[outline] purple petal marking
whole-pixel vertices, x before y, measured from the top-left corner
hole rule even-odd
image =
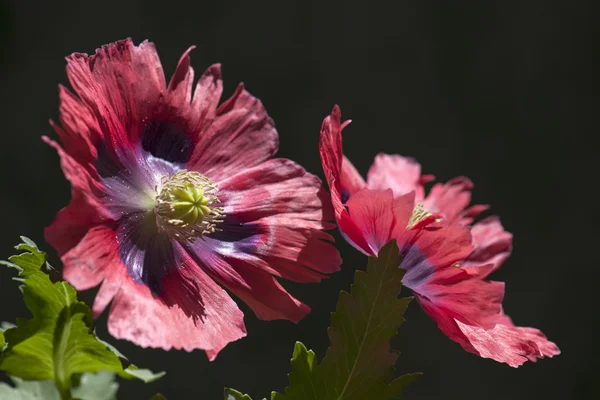
[[[136,282],[144,284],[149,287],[153,294],[158,295],[161,291],[161,282],[163,277],[179,265],[180,258],[174,248],[174,244],[166,234],[157,230],[155,215],[151,212],[137,212],[122,218],[117,229],[117,242],[119,246],[119,255],[122,262],[127,268],[130,275]]]
[[[144,150],[150,153],[154,156],[173,163],[184,164],[188,161],[192,153],[192,142],[190,136],[178,128],[173,124],[169,122],[159,121],[150,121],[146,126],[142,134],[142,145]]]
[[[131,213],[150,210],[153,206],[156,187],[160,183],[163,176],[171,176],[182,168],[181,167],[163,159],[156,157],[139,147],[129,155],[128,159],[123,162],[114,158],[107,150],[103,142],[100,142],[97,148],[98,155],[96,163],[96,167],[106,190],[105,202],[109,210],[114,213],[117,219]]]
[[[407,271],[402,280],[403,285],[413,290],[417,290],[421,286],[430,278],[434,271],[434,267],[428,263],[426,257],[424,256],[416,245],[413,244],[404,248],[399,252],[404,256],[399,267]]]

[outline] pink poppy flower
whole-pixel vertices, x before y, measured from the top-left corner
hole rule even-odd
[[[440,329],[451,339],[459,343],[466,351],[516,367],[527,361],[559,354],[559,348],[536,329],[515,326],[502,309],[504,283],[487,280],[488,275],[501,266],[511,252],[512,235],[504,230],[497,217],[489,217],[473,224],[475,217],[488,206],[480,205],[470,206],[472,182],[463,177],[454,179],[445,184],[437,184],[425,195],[424,184],[434,179],[432,175],[422,175],[420,166],[415,160],[397,155],[379,154],[369,170],[365,181],[342,152],[342,130],[349,122],[341,123],[340,109],[336,106],[331,115],[324,120],[321,130],[320,151],[323,168],[329,185],[336,219],[344,237],[356,248],[367,255],[376,256],[380,248],[391,239],[396,239],[403,258],[400,267],[407,270],[402,283],[412,290],[425,311],[436,321]]]
[[[301,282],[317,282],[340,267],[341,260],[326,229],[334,228],[331,205],[319,179],[288,159],[272,159],[278,148],[278,135],[261,102],[239,85],[232,97],[219,105],[223,87],[219,65],[210,66],[193,88],[194,75],[188,49],[181,58],[168,85],[153,43],[146,41],[135,47],[129,39],[103,46],[93,56],[77,53],[67,57],[67,76],[77,95],[60,86],[60,126],[52,123],[64,146],[44,138],[59,154],[63,171],[72,185],[72,199],[45,231],[47,241],[56,248],[64,264],[64,277],[80,291],[101,284],[92,309],[97,317],[112,300],[107,326],[112,335],[149,348],[204,349],[211,361],[225,345],[246,335],[242,313],[225,288],[247,303],[260,319],[285,319],[297,322],[311,310],[287,292],[275,277]]]

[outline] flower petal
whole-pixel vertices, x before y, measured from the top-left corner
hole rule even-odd
[[[399,155],[380,153],[376,157],[367,174],[367,184],[369,189],[378,190],[383,190],[392,189],[395,198],[415,190],[415,202],[421,202],[424,197],[424,190],[423,183],[432,179],[432,175],[421,176],[421,166],[412,158],[403,157]]]
[[[258,165],[273,156],[278,147],[278,136],[272,120],[267,114],[261,102],[246,91],[241,83],[232,97],[221,105],[217,110],[214,121],[201,131],[187,168],[196,171],[200,171],[217,183],[243,169]],[[197,92],[193,102],[196,102]],[[204,107],[204,102],[199,101]]]
[[[182,55],[178,63],[175,71],[169,83],[168,88],[170,95],[172,105],[178,108],[190,103],[192,99],[192,86],[194,78],[194,72],[191,66],[190,53],[196,46],[191,46]]]
[[[365,181],[347,157],[342,154],[342,129],[352,121],[341,122],[341,112],[338,106],[336,105],[329,116],[324,119],[321,129],[319,148],[322,166],[332,195],[333,204],[340,203],[339,208],[341,204],[346,202],[350,196],[366,187]]]
[[[440,315],[447,316],[465,323],[487,329],[494,327],[502,310],[502,302],[504,294],[504,283],[487,281],[483,279],[484,273],[477,275],[469,274],[460,268],[452,266],[432,270],[431,275],[423,282],[416,285],[405,277],[403,283],[414,291],[425,311],[440,324],[445,320],[439,318]]]
[[[487,330],[481,327],[467,324],[457,320],[435,308],[430,308],[426,311],[438,324],[440,328],[448,337],[462,346],[464,350],[484,358],[489,358],[499,362],[505,363],[512,367],[518,367],[529,360],[534,362],[545,357],[551,357],[560,354],[560,350],[553,342],[549,341],[542,332],[534,328],[516,327],[507,315],[500,315],[495,326]]]
[[[347,198],[343,199],[343,203],[352,195],[366,187],[366,183],[363,178],[359,173],[354,166],[346,156],[343,156],[342,161],[340,179],[342,190],[342,196]]]
[[[254,265],[274,275],[301,282],[318,281],[325,276],[320,273],[330,273],[338,270],[341,263],[339,253],[331,243],[334,239],[321,229],[331,229],[335,226],[328,221],[334,219],[329,198],[323,189],[320,180],[292,161],[281,159],[272,159],[258,166],[243,171],[220,183],[220,198],[224,207],[225,220],[221,225],[221,231],[212,234],[205,239],[210,242],[215,250],[224,255],[235,257],[242,254],[245,260],[252,258]]]
[[[240,254],[240,258],[226,257],[214,251],[210,244],[200,241],[196,241],[188,248],[188,252],[194,260],[214,278],[250,306],[257,316],[264,320],[286,319],[296,323],[309,313],[310,308],[292,296],[268,273],[254,266],[243,258],[244,254]]]
[[[398,241],[401,253],[404,254],[403,267],[409,270],[418,262],[422,259],[435,268],[445,267],[464,260],[472,251],[471,237],[469,229],[457,223],[447,223],[447,221],[440,221],[421,228],[418,224],[409,229],[404,228],[407,225],[397,224],[394,236]]]
[[[561,353],[556,344],[548,340],[542,332],[534,328],[516,327],[507,315],[503,315],[498,322],[492,329],[486,330],[476,326],[468,325],[456,320],[457,327],[463,335],[462,341],[457,341],[468,351],[485,358],[490,358],[496,361],[505,363],[513,367],[518,367],[528,360],[534,362],[545,357],[552,357]]]
[[[89,172],[78,163],[55,142],[46,137],[42,139],[58,152],[64,174],[71,184],[71,201],[68,206],[59,211],[52,224],[45,229],[45,238],[57,251],[61,255],[76,245],[91,227],[110,221],[112,217],[99,200],[103,193],[102,185],[91,176]]]
[[[125,276],[112,304],[108,321],[109,332],[116,338],[128,340],[142,347],[161,348],[168,351],[172,348],[190,351],[197,349],[205,350],[209,359],[214,360],[221,349],[231,342],[246,336],[242,313],[227,293],[221,288],[200,268],[189,258],[178,244],[174,252],[175,261],[180,266],[172,270],[163,279],[161,283],[164,289],[160,297],[154,297],[146,285],[136,283],[129,276]]]
[[[96,296],[92,310],[95,318],[101,314],[107,305],[111,301],[119,287],[122,280],[122,273],[125,269],[118,256],[117,250],[116,233],[112,227],[105,225],[99,225],[90,229],[76,246],[65,252],[60,259],[63,263],[63,277],[78,290],[85,290],[96,286],[102,282],[102,286]]]
[[[348,199],[350,193],[343,188],[341,175],[344,163],[342,149],[342,140],[341,133],[342,129],[349,121],[341,125],[341,112],[337,104],[333,109],[330,115],[325,118],[322,124],[320,135],[319,149],[322,167],[330,190],[332,203],[337,224],[345,239],[357,249],[367,255],[375,255],[366,240],[360,229],[350,217],[344,204]],[[356,176],[354,168],[348,169],[351,173],[349,177]],[[352,182],[357,180],[347,179]],[[349,162],[345,165],[351,165]]]
[[[195,89],[191,106],[192,110],[193,132],[196,132],[198,136],[194,143],[201,141],[205,130],[207,130],[212,122],[216,118],[218,106],[220,101],[223,89],[223,84],[221,74],[221,64],[212,64],[203,74],[198,81]]]
[[[127,158],[127,150],[135,147],[142,132],[145,121],[149,119],[161,95],[166,89],[164,74],[153,43],[146,41],[135,47],[130,38],[106,45],[96,51],[90,58],[87,54],[75,53],[67,58],[67,75],[77,94],[94,113],[109,149],[121,159]]]
[[[164,291],[162,284],[162,279],[180,266],[176,262],[174,242],[165,233],[159,231],[156,225],[156,216],[151,212],[140,212],[130,214],[120,220],[117,229],[118,253],[122,262],[126,267],[130,277],[137,283],[145,284],[154,295],[161,295]]]
[[[369,254],[376,255],[383,246],[394,237],[393,233],[398,224],[404,224],[404,228],[410,217],[414,203],[414,191],[394,201],[392,190],[381,191],[363,190],[350,197],[346,205],[348,210],[349,217],[358,229],[359,233],[369,246]],[[354,241],[354,237],[348,236]]]
[[[341,124],[341,113],[337,104],[333,109],[331,114],[325,118],[322,124],[320,135],[319,149],[322,166],[331,194],[336,216],[337,219],[344,209],[341,195],[343,188],[341,184],[341,173],[343,156],[342,149]]]
[[[60,104],[59,113],[61,126],[56,125],[53,121],[49,121],[59,136],[66,152],[77,162],[89,170],[90,173],[95,174],[95,168],[90,168],[95,162],[97,156],[96,151],[95,144],[101,140],[102,136],[98,123],[91,110],[67,89],[63,86],[59,84],[59,100]]]
[[[78,290],[85,290],[96,286],[100,284],[107,274],[111,274],[115,268],[120,267],[120,261],[116,252],[115,232],[111,227],[104,225],[98,225],[88,230],[85,235],[78,244],[62,255],[61,260],[63,263],[63,277]]]
[[[425,209],[434,213],[440,213],[449,221],[459,220],[462,224],[466,225],[470,224],[477,215],[482,211],[489,207],[486,205],[479,205],[473,206],[465,211],[471,200],[471,192],[473,185],[471,181],[465,177],[457,177],[444,184],[439,183],[433,186],[429,193],[423,202]]]
[[[271,159],[255,167],[244,170],[219,183],[220,197],[224,207],[225,215],[234,215],[239,222],[247,222],[265,218],[276,217],[282,220],[287,219],[287,226],[294,226],[300,220],[311,221],[314,228],[334,228],[328,221],[334,219],[330,201],[324,193],[320,179],[309,173],[302,167],[292,161],[285,159]]]
[[[467,268],[491,264],[495,267],[489,272],[492,272],[499,268],[512,252],[512,234],[505,231],[498,217],[488,217],[474,224],[471,230],[472,239],[474,248],[472,252],[461,265],[463,268]]]

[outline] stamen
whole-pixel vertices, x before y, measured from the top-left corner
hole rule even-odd
[[[432,214],[431,212],[426,211],[421,203],[417,203],[414,208],[411,216],[408,222],[406,229],[410,229],[418,223]]]
[[[223,221],[223,208],[214,206],[220,201],[217,196],[218,188],[207,178],[198,172],[182,170],[170,177],[162,176],[160,188],[155,187],[156,195],[154,208],[158,228],[166,232],[171,238],[181,241],[193,242],[197,238],[218,231],[216,224]]]

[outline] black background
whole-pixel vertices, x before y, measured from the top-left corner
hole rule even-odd
[[[100,45],[130,36],[138,43],[147,38],[155,42],[168,77],[182,52],[195,43],[192,62],[198,76],[211,63],[222,62],[226,96],[242,81],[262,101],[277,124],[281,142],[279,156],[293,159],[322,177],[317,147],[320,123],[335,103],[341,104],[343,117],[354,120],[345,133],[345,153],[364,174],[378,151],[415,156],[425,171],[443,180],[463,174],[475,181],[474,202],[492,204],[492,212],[501,216],[506,229],[515,235],[513,255],[493,278],[508,282],[504,307],[517,324],[539,327],[559,346],[564,354],[516,369],[466,353],[443,335],[415,302],[394,345],[403,352],[397,365],[400,372],[423,371],[426,375],[406,391],[405,399],[591,399],[597,396],[599,346],[593,335],[599,320],[596,296],[599,268],[596,248],[599,228],[597,186],[596,146],[591,142],[598,111],[599,24],[591,2],[399,1],[382,2],[349,0],[336,3],[301,1],[118,1],[11,2],[1,4],[0,41],[1,60],[0,215],[0,257],[7,258],[22,233],[43,244],[42,229],[69,200],[69,187],[60,170],[56,153],[40,141],[40,135],[54,135],[47,118],[57,118],[57,83],[67,83],[63,57],[74,51],[92,53]],[[366,259],[335,234],[345,263],[342,271],[319,285],[284,284],[315,311],[299,324],[258,321],[243,304],[249,336],[228,346],[212,364],[200,350],[192,353],[137,348],[129,343],[111,340],[138,365],[169,373],[156,383],[123,382],[119,394],[122,399],[145,399],[159,390],[170,399],[220,399],[223,386],[231,386],[260,398],[285,387],[294,340],[300,340],[322,357],[327,346],[326,328],[340,289],[348,289],[355,269],[364,267]],[[0,321],[28,316],[9,270],[0,269]],[[98,322],[98,334],[107,339],[105,314]],[[55,264],[59,264],[54,251],[48,249]]]

